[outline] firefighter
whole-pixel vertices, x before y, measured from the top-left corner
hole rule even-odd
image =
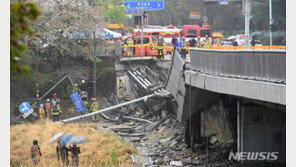
[[[55,93],[53,94],[52,103],[55,101],[58,109],[61,115],[61,112],[62,114],[60,102],[60,98],[57,97],[57,93]]]
[[[40,157],[42,157],[42,155],[40,147],[38,146],[38,142],[37,140],[33,140],[33,146],[31,147],[30,154],[33,161],[34,166],[39,164],[37,163],[40,161]]]
[[[43,124],[45,116],[44,105],[42,104],[40,104],[39,110],[39,114],[40,122],[42,122]]]
[[[181,56],[184,60],[186,58],[187,50],[186,51],[187,44],[185,40],[185,37],[182,38],[183,42],[182,40],[181,52]]]
[[[203,46],[203,44],[200,40],[200,36],[198,36],[197,47],[198,48],[202,48]]]
[[[91,112],[94,112],[99,110],[99,104],[96,99],[97,98],[93,98],[93,101],[91,107]],[[95,116],[94,114],[92,118],[93,120],[94,121],[98,121],[98,117],[96,113]]]
[[[158,59],[162,59],[163,61],[164,55],[163,53],[164,45],[162,41],[161,37],[159,37],[158,44],[157,43],[158,49],[158,53],[157,57]],[[161,52],[161,56],[160,54]]]
[[[81,91],[81,89],[79,87],[77,83],[75,83],[75,86],[76,90],[74,89],[73,88],[73,93],[77,92],[76,91],[77,89],[77,91],[80,95]]]
[[[118,86],[120,96],[119,96],[121,100],[123,98],[123,94],[125,87],[124,89],[124,85],[121,78],[119,80],[119,88]]]
[[[133,47],[132,47],[134,44],[134,42],[132,38],[130,38],[132,37],[128,38],[127,43],[128,47],[128,51],[127,55],[130,56],[134,55],[133,54]]]
[[[211,42],[209,38],[208,39],[208,35],[206,35],[206,38],[204,42],[204,47],[211,47]]]
[[[52,107],[51,106],[50,99],[47,99],[47,101],[45,105],[46,111],[47,121],[51,120],[51,112],[52,108],[51,110]]]
[[[88,109],[88,97],[87,92],[83,91],[81,91],[81,99],[85,108]]]
[[[60,113],[58,109],[56,101],[53,101],[52,106],[52,114],[53,122],[58,121],[59,121],[59,115]]]

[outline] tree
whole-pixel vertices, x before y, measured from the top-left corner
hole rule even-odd
[[[30,21],[35,21],[41,13],[41,11],[37,8],[35,3],[29,2],[18,3],[13,1],[10,5],[10,69],[14,72],[22,73],[26,75],[27,73],[28,75],[28,67],[26,66],[21,66],[17,63],[16,59],[18,59],[22,53],[26,51],[27,50],[27,46],[22,40],[22,35],[25,34],[30,35],[28,36],[33,36],[34,32],[34,31],[29,25]]]
[[[114,24],[123,23],[126,19],[125,13],[123,8],[120,7],[122,6],[116,5],[112,8],[108,9],[107,8],[105,12],[105,16],[109,21],[110,19],[110,22]]]
[[[41,46],[48,45],[43,54],[43,56],[47,56],[48,60],[59,63],[61,58],[67,56],[82,56],[89,60],[92,56],[92,34],[93,30],[99,26],[105,26],[104,18],[103,16],[102,7],[97,5],[93,8],[88,0],[34,0],[42,10],[42,16],[32,25],[35,30],[36,37],[28,39],[27,41],[31,48],[39,50],[43,47]],[[96,32],[97,39],[100,38]]]

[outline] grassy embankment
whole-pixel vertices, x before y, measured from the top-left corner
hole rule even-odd
[[[32,161],[30,157],[30,149],[32,145],[32,141],[35,139],[38,140],[41,151],[43,155],[39,164],[39,166],[62,166],[57,162],[56,147],[57,143],[56,142],[50,145],[49,144],[51,137],[56,134],[61,132],[73,134],[75,136],[82,136],[86,137],[89,141],[87,143],[80,145],[81,151],[80,158],[80,162],[79,166],[127,166],[131,165],[132,161],[131,154],[136,154],[136,149],[131,146],[127,143],[121,140],[120,137],[113,133],[107,132],[98,132],[95,128],[95,124],[64,124],[66,125],[60,124],[47,123],[45,124],[25,124],[13,126],[10,127],[10,162],[11,166],[32,166]]]

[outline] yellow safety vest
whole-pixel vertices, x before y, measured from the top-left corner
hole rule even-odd
[[[120,82],[119,87],[118,86],[119,90],[123,91],[124,90],[124,86],[122,82]]]
[[[99,109],[99,103],[97,102],[93,102],[91,106],[91,110],[92,112],[100,110]]]
[[[59,115],[59,111],[57,105],[56,105],[52,107],[52,115]]]
[[[211,46],[211,42],[208,38],[206,41],[205,39],[204,46],[206,47],[210,47]]]
[[[182,46],[181,49],[186,49],[187,46],[186,42],[182,42]]]
[[[45,108],[41,107],[39,109],[39,114],[40,118],[42,118],[46,115],[43,113],[45,113],[44,109]]]
[[[130,37],[127,41],[128,46],[134,45],[134,42]]]

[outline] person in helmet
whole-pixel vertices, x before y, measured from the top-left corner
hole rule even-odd
[[[160,36],[157,44],[158,48],[158,53],[157,58],[163,60],[164,56],[163,52],[164,46],[163,42],[161,37]]]
[[[203,44],[200,40],[200,36],[198,36],[197,44],[197,48],[202,48],[203,46]]]
[[[50,119],[51,121],[51,109],[52,111],[51,103],[50,99],[47,99],[45,106],[46,110],[46,114],[48,122]]]
[[[81,91],[81,99],[83,103],[83,104],[87,111],[89,110],[88,99],[88,95],[86,91]]]
[[[61,107],[61,103],[60,98],[57,97],[57,93],[55,93],[53,94],[52,103],[55,101],[60,114],[59,115],[63,114],[62,113]]]
[[[93,98],[93,101],[91,105],[91,112],[94,112],[99,110],[99,104],[96,99],[97,98]],[[92,121],[98,121],[98,115],[96,114],[97,115],[93,115],[92,119],[94,120]]]
[[[40,161],[40,157],[42,157],[42,155],[40,147],[38,146],[38,142],[37,140],[33,140],[33,146],[31,146],[30,155],[32,159],[34,166],[39,164],[37,163]]]
[[[187,44],[185,40],[185,37],[182,37],[182,41],[181,52],[181,56],[184,60],[186,58],[187,50],[186,51],[187,45]]]
[[[45,118],[45,116],[44,105],[42,104],[40,104],[39,111],[39,118],[40,118],[39,122],[43,123]]]
[[[211,47],[211,41],[208,36],[208,35],[205,36],[206,38],[204,42],[204,47]]]
[[[125,87],[124,89],[124,85],[122,81],[122,78],[119,78],[119,87],[118,85],[119,93],[120,96],[119,97],[121,100],[123,98],[123,94]]]
[[[76,90],[74,89],[73,88],[73,92],[74,94],[77,90],[79,93],[80,94],[81,94],[81,90],[76,82],[75,85]]]
[[[52,114],[53,122],[58,121],[59,121],[59,115],[60,113],[57,106],[57,102],[55,101],[53,101],[52,106],[52,113],[51,111]]]

